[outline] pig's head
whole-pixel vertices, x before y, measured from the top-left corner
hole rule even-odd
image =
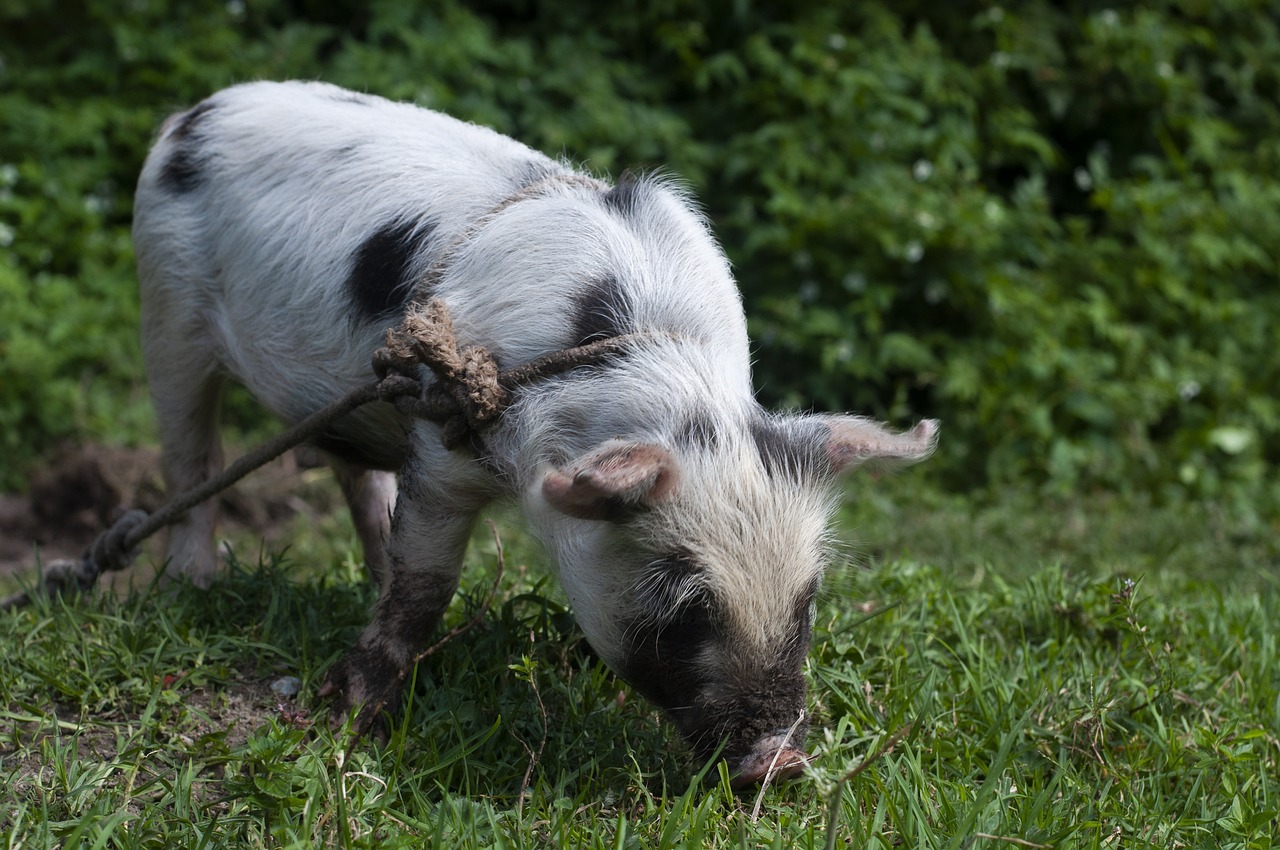
[[[558,558],[562,582],[591,645],[618,674],[664,710],[698,755],[706,759],[720,746],[739,787],[761,781],[772,766],[775,777],[799,774],[805,762],[805,660],[810,642],[814,603],[830,547],[829,523],[838,502],[837,477],[866,461],[913,462],[932,452],[938,424],[926,420],[907,433],[894,433],[875,422],[857,417],[769,417],[759,414],[743,429],[684,429],[683,439],[661,442],[610,440],[563,466],[544,469],[531,494],[551,521],[547,540]]]

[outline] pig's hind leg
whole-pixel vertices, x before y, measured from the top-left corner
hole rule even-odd
[[[209,345],[201,343],[203,335],[178,323],[166,323],[144,304],[143,325],[143,352],[162,448],[162,467],[169,499],[201,484],[223,469],[223,455],[217,420],[223,379]],[[213,536],[218,500],[214,497],[192,508],[170,527],[165,572],[170,577],[184,576],[200,588],[210,586],[217,564]]]

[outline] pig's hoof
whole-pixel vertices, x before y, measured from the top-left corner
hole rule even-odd
[[[385,741],[387,732],[383,710],[396,702],[401,688],[401,679],[384,655],[356,648],[333,666],[318,693],[321,698],[334,698],[329,725],[336,731],[346,724],[349,718],[353,718],[351,727],[358,735],[368,735]],[[375,675],[386,672],[389,667],[390,675]]]

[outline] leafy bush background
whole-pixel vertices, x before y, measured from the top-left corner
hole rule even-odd
[[[1280,456],[1280,357],[1280,28],[1274,3],[1247,0],[1146,3],[895,3],[621,1],[609,8],[571,0],[410,3],[301,0],[129,0],[9,0],[0,20],[0,486],[19,487],[30,468],[67,440],[152,440],[136,339],[137,302],[128,237],[132,184],[158,121],[223,85],[254,78],[317,78],[445,110],[613,175],[630,166],[660,167],[683,176],[703,202],[738,270],[757,346],[757,383],[768,404],[857,410],[900,421],[929,414],[945,420],[944,444],[933,474],[960,488],[1028,480],[1060,492],[1102,487],[1280,502],[1270,471]]]

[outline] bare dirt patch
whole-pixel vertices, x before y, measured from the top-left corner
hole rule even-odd
[[[158,451],[151,448],[129,448],[89,444],[71,449],[32,478],[29,493],[0,495],[0,581],[20,574],[34,576],[38,556],[41,562],[81,557],[92,541],[128,508],[155,511],[166,499],[160,472]],[[341,499],[335,484],[318,468],[321,459],[314,450],[304,449],[287,454],[257,471],[220,496],[219,532],[248,533],[271,544],[280,542],[295,516],[315,517],[341,508]],[[163,531],[144,545],[143,563],[159,563],[163,555]],[[115,580],[124,581],[131,570]]]
[[[0,720],[0,771],[10,779],[9,792],[17,797],[45,792],[53,786],[55,766],[48,757],[50,751],[75,759],[81,769],[108,770],[114,783],[124,774],[146,776],[171,771],[174,751],[219,764],[226,753],[238,751],[248,738],[272,718],[303,728],[314,721],[293,699],[272,693],[272,679],[243,671],[219,687],[186,687],[180,674],[157,686],[173,689],[179,700],[159,710],[146,729],[133,709],[90,717],[83,708],[54,701],[36,706],[11,706]],[[42,562],[80,557],[97,536],[127,509],[157,510],[166,500],[156,449],[85,445],[63,453],[32,477],[28,493],[0,495],[0,596],[35,581],[37,554]],[[313,522],[344,509],[339,490],[313,450],[290,453],[253,473],[219,497],[219,538],[255,538],[269,549],[285,545],[298,530],[299,517]],[[119,588],[146,583],[163,557],[163,531],[147,542],[135,568],[103,578],[105,586]],[[203,769],[192,793],[204,802],[221,768]]]
[[[117,767],[122,761],[149,774],[171,769],[160,756],[163,751],[149,744],[139,747],[139,741],[146,741],[156,733],[139,727],[140,718],[115,712],[103,718],[86,717],[83,712],[69,706],[53,704],[46,712],[26,718],[14,714],[0,722],[0,762],[8,771],[12,791],[20,796],[30,789],[47,787],[53,767],[46,758],[42,741],[50,737],[73,738],[76,759],[81,766],[107,764]],[[271,692],[269,680],[248,676],[218,689],[196,688],[182,692],[181,720],[178,708],[161,709],[161,718],[150,721],[165,725],[174,747],[182,747],[198,758],[205,749],[200,742],[205,735],[219,734],[218,752],[236,752],[271,716],[299,726],[310,725],[311,719],[296,707],[292,699],[279,698]],[[128,744],[127,752],[121,752],[120,743]]]

